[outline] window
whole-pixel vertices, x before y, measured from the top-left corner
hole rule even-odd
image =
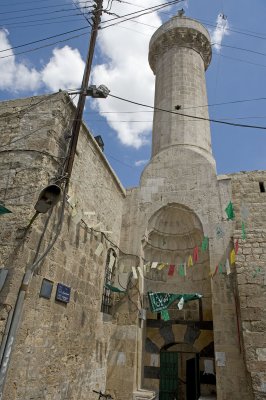
[[[261,193],[265,193],[265,189],[264,182],[259,182],[260,191]]]
[[[114,274],[116,261],[117,256],[115,251],[113,248],[109,248],[107,254],[106,264],[105,271],[105,277],[103,291],[102,297],[101,312],[108,314],[112,313],[111,312],[112,302],[112,295],[111,290],[106,287],[107,284],[112,286]]]

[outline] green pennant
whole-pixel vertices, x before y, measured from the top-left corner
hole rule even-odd
[[[209,239],[206,235],[203,239],[201,247],[201,249],[203,252],[207,251],[209,242]]]
[[[180,264],[179,267],[179,275],[182,277],[186,276],[185,275],[185,271],[184,264]]]
[[[245,240],[246,238],[245,224],[242,220],[241,226],[242,234],[241,233],[242,240]]]
[[[0,203],[0,215],[8,213],[12,213],[12,212],[2,205]]]
[[[161,313],[161,317],[164,321],[168,321],[170,320],[170,316],[168,310],[162,310]]]
[[[228,220],[232,220],[236,217],[235,216],[233,205],[231,201],[230,201],[225,210],[225,211],[227,215]]]

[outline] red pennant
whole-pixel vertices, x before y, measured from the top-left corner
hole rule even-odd
[[[196,262],[198,261],[199,255],[199,251],[198,246],[196,246],[193,251],[193,261]]]
[[[235,249],[235,253],[237,256],[239,248],[239,243],[237,239],[235,242],[234,249]]]
[[[173,276],[175,269],[175,265],[169,265],[168,276]]]

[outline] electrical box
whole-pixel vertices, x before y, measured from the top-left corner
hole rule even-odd
[[[46,279],[43,279],[40,292],[40,297],[47,298],[45,299],[50,299],[51,297],[53,286],[53,282]]]

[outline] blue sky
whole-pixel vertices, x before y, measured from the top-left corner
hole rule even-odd
[[[265,0],[250,1],[212,0],[190,0],[163,11],[165,13],[155,13],[111,27],[105,29],[100,33],[95,55],[92,82],[96,84],[106,84],[113,94],[153,106],[154,78],[148,64],[148,45],[149,39],[158,26],[175,14],[179,8],[184,7],[187,16],[200,20],[213,34],[220,12],[227,17],[228,31],[224,30],[221,49],[214,48],[212,62],[206,74],[210,117],[243,124],[266,126],[266,100],[260,100],[215,106],[213,104],[266,97],[266,28],[265,24],[266,6]],[[0,100],[30,96],[68,88],[78,88],[81,81],[83,66],[89,39],[89,29],[13,50],[0,52],[0,56],[13,55],[9,57],[0,59]],[[138,106],[134,106],[110,98],[97,101],[91,99],[87,101],[84,119],[95,135],[102,135],[105,145],[105,154],[125,187],[137,186],[141,172],[150,155],[152,113]],[[21,4],[16,0],[2,0],[0,15],[0,49],[2,50],[68,31],[89,26],[85,19],[72,4],[71,0],[27,0]],[[266,131],[262,130],[241,128],[212,124],[212,144],[219,174],[248,170],[266,169],[265,140]],[[161,4],[164,0],[133,0],[123,3],[114,0],[111,11],[121,15],[141,10],[141,8]],[[14,54],[83,33],[82,37],[19,55]],[[103,20],[115,18],[105,14]]]

